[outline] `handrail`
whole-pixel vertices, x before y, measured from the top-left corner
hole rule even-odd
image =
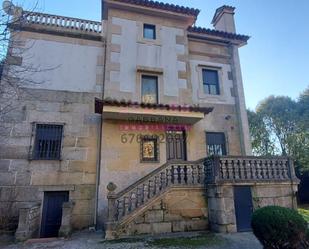
[[[42,25],[52,27],[77,30],[81,32],[100,34],[102,31],[102,23],[100,22],[83,19],[67,17],[63,16],[47,14],[43,13],[35,12],[24,11],[22,20],[27,24],[31,25],[32,24]]]
[[[176,164],[179,165],[195,164],[200,163],[204,161],[204,159],[198,159],[200,160],[192,161],[171,161],[167,162],[158,168],[151,172],[147,175],[141,178],[126,188],[117,193],[116,194],[117,198],[126,193],[130,191],[136,187],[140,184],[148,179],[149,179],[154,176],[165,168],[166,168],[170,165]]]
[[[204,168],[203,164],[204,158],[193,162],[185,161],[172,161],[168,162],[137,181],[125,189],[118,193],[114,193],[115,189],[109,190],[108,197],[108,218],[109,222],[119,222],[119,221],[150,201],[152,199],[160,194],[171,186],[200,186],[204,185]]]

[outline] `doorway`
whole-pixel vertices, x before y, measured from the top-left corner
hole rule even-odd
[[[167,156],[167,160],[187,160],[186,149],[186,132],[184,131],[167,131],[166,134],[166,138]]]
[[[61,225],[62,217],[62,206],[64,202],[68,202],[69,200],[69,192],[65,191],[60,191],[62,192],[44,192],[43,213],[42,211],[41,233],[41,237],[58,237],[58,233]]]
[[[249,186],[235,186],[234,189],[234,202],[236,219],[237,229],[238,232],[242,232],[251,231],[251,221],[253,210],[251,187]]]

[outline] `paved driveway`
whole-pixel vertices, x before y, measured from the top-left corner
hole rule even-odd
[[[220,249],[262,249],[262,247],[252,233],[222,234],[192,233],[183,233],[161,236],[138,238],[125,240],[125,239],[109,242],[102,240],[102,233],[79,232],[81,233],[76,233],[69,239],[53,239],[48,241],[36,240],[29,242],[0,246],[0,248],[7,249],[137,249],[141,248],[154,249],[164,248],[177,249],[195,248]]]

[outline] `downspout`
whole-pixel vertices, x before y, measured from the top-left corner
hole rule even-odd
[[[95,192],[95,196],[94,217],[94,226],[97,231],[98,227],[98,200],[99,194],[100,176],[101,156],[102,143],[102,139],[103,131],[102,133],[103,125],[103,111],[100,119],[99,130],[98,134],[99,138],[97,143],[98,155],[97,153],[96,172],[96,177]],[[106,65],[107,58],[106,54],[107,48],[106,35],[104,39],[104,30],[102,30],[102,35],[104,55],[103,68],[103,73],[102,78],[103,76],[102,93],[102,100],[104,100],[105,89],[105,85]],[[102,27],[104,28],[104,26],[102,23]],[[107,34],[107,29],[105,33],[106,34]]]

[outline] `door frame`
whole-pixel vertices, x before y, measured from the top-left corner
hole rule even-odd
[[[233,194],[234,206],[235,220],[237,232],[245,232],[252,231],[251,225],[248,229],[240,229],[237,221],[238,219],[237,211],[236,206],[236,202],[235,193],[237,188],[247,188],[251,191],[249,191],[250,195],[250,212],[251,216],[252,216],[254,208],[253,204],[252,191],[252,185],[234,185],[233,188]]]
[[[166,136],[166,161],[187,161],[187,134],[186,130],[166,130],[165,134]],[[183,142],[183,147],[184,159],[168,159],[168,133],[171,132],[182,132]]]
[[[45,205],[46,198],[45,194],[52,193],[62,193],[67,195],[67,201],[62,202],[68,202],[70,197],[70,191],[68,190],[63,190],[51,191],[45,190],[47,191],[43,191],[43,195],[41,209],[41,214],[39,226],[39,238],[44,238],[43,234],[43,230],[45,227],[46,226],[42,223],[46,223],[46,215],[47,207],[45,210]],[[45,229],[44,232],[45,234]]]

